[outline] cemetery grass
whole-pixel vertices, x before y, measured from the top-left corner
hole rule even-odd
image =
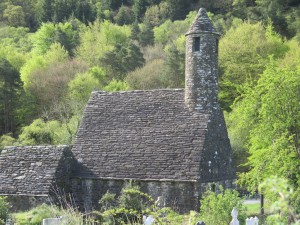
[[[256,203],[252,204],[244,204],[244,206],[246,209],[246,213],[247,217],[251,217],[252,215],[252,217],[256,216],[260,217],[260,203]],[[266,203],[264,209],[264,214],[267,215],[271,214],[270,204]]]

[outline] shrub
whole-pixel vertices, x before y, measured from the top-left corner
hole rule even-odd
[[[0,225],[5,224],[5,221],[7,217],[8,209],[9,205],[7,201],[7,197],[0,197]]]
[[[116,199],[114,194],[107,192],[101,199],[98,203],[102,206],[102,210],[106,210],[99,213],[101,222],[104,224],[138,224],[142,223],[142,219],[143,215],[148,214],[154,211],[154,201],[152,197],[145,193],[141,192],[139,187],[129,182],[121,191],[120,196]]]
[[[83,220],[81,214],[71,208],[65,209],[61,209],[55,206],[43,204],[29,211],[20,213],[13,214],[13,219],[15,223],[15,224],[22,225],[38,225],[42,224],[43,219],[50,218],[55,218],[60,216],[64,216],[65,220],[64,218],[63,224],[79,224],[77,225],[83,224]]]
[[[238,191],[232,190],[224,190],[222,186],[219,186],[220,193],[216,193],[209,190],[204,193],[201,201],[200,202],[201,207],[200,208],[200,216],[203,221],[207,224],[212,225],[228,225],[232,219],[231,214],[233,207],[236,207],[239,213],[238,217],[239,221],[245,221],[246,217],[245,210],[243,207],[243,199],[239,197]]]

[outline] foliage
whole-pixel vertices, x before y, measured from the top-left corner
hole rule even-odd
[[[166,74],[168,82],[168,87],[182,87],[184,86],[185,76],[184,67],[185,69],[185,64],[184,58],[185,60],[185,56],[184,52],[180,51],[176,45],[176,43],[172,43],[171,45],[166,47],[165,49],[166,53],[166,58],[165,62],[166,68]]]
[[[30,77],[31,81],[27,87],[27,91],[32,94],[35,98],[37,103],[37,108],[39,112],[48,111],[48,114],[51,114],[51,109],[55,105],[59,104],[62,100],[67,94],[67,88],[70,81],[79,73],[85,72],[87,70],[87,66],[84,62],[72,60],[73,61],[58,62],[51,64],[49,64],[47,68],[38,70],[33,72]]]
[[[299,68],[294,68],[277,65],[272,59],[267,68],[261,76],[256,87],[248,90],[243,101],[236,105],[236,112],[232,116],[239,116],[244,124],[248,123],[249,134],[248,138],[249,150],[250,154],[249,161],[250,171],[241,175],[241,182],[247,185],[249,189],[253,190],[258,187],[258,184],[268,177],[275,175],[282,177],[286,177],[292,185],[297,185],[299,178],[299,148],[300,144],[299,139],[300,132],[299,115],[299,93],[300,87],[299,72]]]
[[[103,89],[108,92],[111,92],[124,91],[128,90],[128,86],[126,82],[120,81],[114,79],[110,81]]]
[[[222,108],[230,111],[231,105],[237,97],[238,98],[244,91],[244,85],[255,85],[259,77],[268,62],[268,56],[272,55],[275,59],[283,57],[288,50],[288,46],[283,42],[279,35],[274,32],[271,25],[269,25],[266,30],[261,23],[252,24],[248,22],[244,22],[235,28],[231,28],[220,41],[220,57],[219,57],[221,77],[220,82],[220,94],[219,96]]]
[[[74,56],[74,51],[75,47],[80,43],[78,43],[79,37],[79,33],[77,29],[79,29],[80,25],[78,21],[72,21],[70,22],[61,23],[55,24],[50,22],[42,24],[40,28],[32,37],[34,45],[34,50],[39,54],[45,54],[51,47],[54,43],[58,43],[68,52],[69,56]]]
[[[0,136],[0,152],[1,154],[1,149],[2,149],[6,146],[13,146],[16,141],[12,136],[12,135],[13,134],[10,133]]]
[[[0,35],[1,45],[3,46],[12,48],[19,49],[23,52],[27,52],[30,51],[32,45],[29,37],[30,37],[29,29],[24,27],[17,27],[3,26],[5,27],[0,27]]]
[[[7,197],[4,197],[0,196],[0,224],[3,224],[4,225],[7,217],[8,215],[9,203],[7,201]]]
[[[79,103],[86,104],[89,98],[92,91],[97,88],[101,87],[100,84],[99,80],[94,77],[91,73],[90,70],[89,72],[83,73],[78,73],[75,77],[75,78],[71,80],[68,84],[68,96],[69,98],[74,100]]]
[[[25,15],[21,6],[15,5],[8,5],[6,9],[5,9],[3,14],[3,18],[7,20],[7,24],[14,27],[23,26],[27,25],[26,24],[25,19]]]
[[[139,67],[143,66],[144,62],[145,61],[141,52],[138,46],[136,45],[131,41],[130,42],[121,44],[117,44],[115,45],[113,50],[111,51],[106,52],[102,58],[101,56],[100,62],[101,66],[107,69],[106,73],[111,80],[114,76],[117,80],[123,80],[126,74],[127,73]]]
[[[153,28],[154,34],[154,39],[155,43],[160,43],[164,45],[168,44],[166,43],[171,43],[187,31],[187,27],[189,27],[195,18],[196,16],[196,12],[192,11],[187,16],[185,20],[181,20],[172,22],[171,20],[168,20],[159,26]]]
[[[294,192],[293,188],[288,184],[288,180],[284,178],[280,178],[276,176],[272,176],[265,180],[259,185],[259,189],[261,193],[265,195],[266,198],[271,200],[273,202],[272,206],[273,214],[267,217],[266,224],[275,225],[291,224],[295,225],[300,223],[295,221],[297,221],[298,216],[295,209],[291,203]]]
[[[115,45],[123,43],[128,43],[130,35],[131,35],[131,31],[130,27],[125,25],[121,26],[117,25],[105,20],[104,22],[95,22],[91,24],[82,31],[80,33],[80,38],[81,42],[79,47],[77,49],[77,55],[87,62],[94,66],[99,65],[99,59],[103,57],[105,53],[113,50]]]
[[[141,90],[159,88],[166,88],[168,85],[168,80],[167,80],[164,72],[165,68],[164,61],[160,59],[156,59],[149,62],[143,67],[139,68],[132,72],[130,72],[127,76],[125,80],[128,85],[130,89],[136,89]]]
[[[42,224],[42,220],[46,218],[56,218],[63,215],[64,219],[63,224],[83,224],[83,219],[81,214],[72,208],[63,209],[55,206],[51,205],[42,204],[42,205],[36,207],[29,211],[25,212],[16,213],[12,215],[13,220],[16,224],[21,225],[38,225]]]
[[[133,23],[134,19],[134,16],[131,9],[129,7],[122,5],[119,9],[118,13],[117,14],[114,18],[114,19],[117,24],[123,26],[121,25],[129,24]]]
[[[30,125],[23,127],[19,136],[18,143],[20,145],[49,145],[66,144],[70,144],[76,132],[78,127],[78,123],[77,118],[74,117],[65,123],[65,124],[59,121],[55,120],[45,122],[41,119],[37,119],[33,121]]]
[[[51,45],[51,46],[48,52],[44,55],[33,54],[32,57],[27,60],[25,65],[20,69],[21,77],[21,79],[24,84],[25,91],[29,86],[30,86],[32,78],[31,77],[34,72],[48,67],[50,64],[59,62],[63,62],[67,60],[68,59],[68,55],[64,48],[59,44],[55,44]]]
[[[126,209],[132,209],[141,212],[154,204],[154,201],[152,197],[140,191],[140,189],[138,186],[134,185],[130,182],[121,190],[121,194],[118,199],[118,203],[119,207],[122,207]]]
[[[245,221],[246,217],[244,211],[243,204],[243,199],[239,197],[239,193],[233,189],[233,191],[228,189],[224,190],[222,186],[219,187],[220,194],[209,190],[204,193],[202,198],[200,202],[201,207],[200,208],[200,216],[203,221],[208,224],[215,225],[229,225],[232,218],[230,213],[235,206],[239,213],[239,218],[238,216],[239,221]]]
[[[135,223],[141,223],[142,217],[146,212],[150,213],[154,206],[154,201],[152,197],[145,193],[141,192],[139,187],[129,182],[121,191],[121,193],[117,200],[115,199],[115,195],[108,192],[103,196],[99,202],[102,207],[103,211],[99,213],[101,220],[105,224],[119,224],[130,223],[128,224]]]
[[[18,98],[20,94],[20,90],[21,84],[19,73],[7,59],[0,57],[0,131],[0,135],[6,133],[13,132],[17,125],[16,110],[18,106]]]

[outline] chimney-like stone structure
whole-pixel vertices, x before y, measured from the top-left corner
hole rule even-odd
[[[205,110],[212,110],[218,108],[218,46],[219,34],[213,26],[204,8],[200,8],[195,20],[186,34],[186,49],[185,82],[185,103],[189,109],[198,111]]]

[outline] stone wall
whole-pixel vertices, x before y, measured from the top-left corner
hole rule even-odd
[[[218,106],[217,109],[211,111],[211,114],[208,125],[203,152],[204,153],[201,157],[200,170],[200,175],[199,179],[203,182],[215,182],[223,180],[230,180],[235,179],[235,171],[233,166],[232,157],[232,152],[231,147],[223,114],[222,110]]]
[[[163,181],[145,180],[138,180],[132,182],[140,187],[142,192],[147,193],[152,196],[156,201],[159,196],[163,197],[165,205],[172,208],[178,212],[188,212],[192,209],[196,210],[199,209],[199,200],[200,194],[199,192],[200,188],[197,182],[164,181]],[[81,179],[77,178],[73,178],[72,181],[74,198],[76,199],[78,205],[80,205],[80,209],[87,212],[95,209],[99,209],[99,205],[98,203],[102,196],[108,191],[115,194],[119,196],[121,189],[131,180],[115,179],[86,179],[88,178]]]

